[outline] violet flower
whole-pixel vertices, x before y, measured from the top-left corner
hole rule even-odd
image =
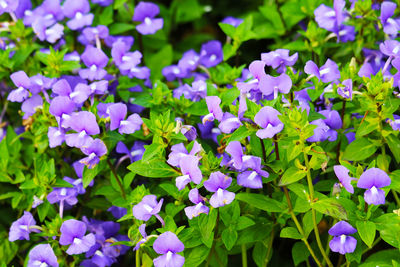
[[[109,31],[107,27],[108,26],[101,25],[99,25],[95,27],[88,27],[83,30],[82,33],[83,38],[80,39],[81,41],[82,39],[85,41],[84,45],[92,44],[96,44],[97,47],[101,46],[100,45],[100,39],[104,39],[108,37],[109,35]]]
[[[264,129],[262,129],[258,130],[256,134],[260,139],[270,138],[274,137],[277,133],[281,132],[284,126],[283,123],[279,120],[278,115],[281,115],[278,111],[273,108],[269,106],[265,106],[256,114],[254,118],[254,122],[258,125]]]
[[[144,196],[141,202],[134,206],[133,207],[132,212],[134,217],[139,220],[148,221],[154,214],[158,220],[159,219],[162,224],[164,224],[163,220],[162,219],[158,214],[160,211],[163,203],[163,199],[161,198],[159,202],[157,202],[157,196],[153,195],[148,195]]]
[[[10,228],[8,241],[13,242],[17,240],[30,240],[29,234],[32,232],[39,232],[41,231],[34,227],[37,227],[36,222],[31,213],[26,211],[24,211],[24,215],[17,220],[13,222]]]
[[[80,111],[71,115],[70,119],[68,119],[67,125],[73,130],[78,133],[71,133],[66,135],[66,142],[68,146],[73,147],[82,148],[80,147],[86,146],[93,140],[89,135],[95,135],[101,133],[94,114],[88,111]]]
[[[84,52],[81,57],[81,58],[83,62],[88,68],[89,69],[83,69],[79,70],[79,74],[81,78],[90,80],[90,81],[103,79],[107,73],[104,69],[106,66],[108,62],[108,58],[105,53],[101,50],[90,45],[88,46],[87,46]]]
[[[289,93],[290,90],[292,86],[292,82],[290,78],[287,74],[283,73],[279,76],[275,77],[268,75],[263,79],[264,86],[260,88],[260,89],[263,94],[263,95],[268,96],[273,95],[273,99],[276,99],[278,96],[278,92],[285,94]]]
[[[371,204],[377,205],[381,204],[385,204],[385,192],[380,188],[391,185],[391,180],[387,174],[382,170],[378,168],[370,168],[363,173],[358,180],[357,187],[367,189],[364,194],[364,199],[366,203]]]
[[[28,258],[29,258],[27,266],[32,267],[41,267],[45,266],[58,267],[59,265],[57,261],[57,257],[55,255],[53,250],[49,244],[39,244],[34,247],[34,248],[30,250]]]
[[[246,156],[245,155],[246,159],[243,163],[243,167],[242,171],[238,174],[237,179],[237,184],[244,187],[249,188],[256,189],[263,188],[262,177],[266,177],[265,178],[269,177],[269,173],[263,170],[262,171],[261,158],[253,156]]]
[[[24,71],[19,71],[14,73],[10,75],[10,77],[13,82],[18,88],[10,92],[10,93],[6,99],[12,102],[23,102],[29,96],[29,92],[28,90],[31,86],[31,82],[29,78]]]
[[[47,199],[51,204],[58,203],[59,203],[59,214],[61,218],[63,217],[63,213],[65,204],[72,206],[76,204],[78,201],[77,197],[78,193],[78,191],[74,188],[66,188],[62,187],[64,188],[53,188],[53,191],[51,192],[47,195]]]
[[[112,131],[116,129],[118,129],[119,134],[131,134],[140,129],[143,122],[139,115],[135,113],[131,115],[125,120],[124,120],[127,113],[127,107],[125,104],[121,103],[118,103],[108,106],[106,113],[109,114],[110,118],[110,130]]]
[[[239,118],[228,112],[225,112],[220,123],[218,127],[223,133],[229,134],[231,133],[242,125],[242,124]]]
[[[384,1],[381,5],[381,9],[380,20],[383,27],[383,31],[387,34],[389,35],[396,36],[397,35],[399,30],[400,30],[400,25],[399,20],[391,18],[393,16],[397,6],[395,3],[388,1]]]
[[[177,237],[173,232],[167,231],[162,234],[155,240],[153,244],[153,248],[157,254],[164,254],[160,256],[153,260],[155,267],[182,267],[185,261],[185,258],[177,253],[184,251],[184,245]]]
[[[77,30],[83,28],[83,27],[91,25],[94,17],[94,15],[90,13],[90,5],[88,1],[89,0],[66,0],[63,5],[63,9],[64,15],[70,19],[67,23],[68,28],[72,30]]]
[[[24,111],[23,119],[26,119],[31,116],[35,114],[37,109],[38,109],[42,108],[43,104],[43,100],[41,96],[39,95],[34,95],[26,100],[25,100],[21,106],[21,109],[23,113]]]
[[[184,209],[186,216],[190,219],[191,219],[198,216],[202,213],[207,214],[209,213],[209,208],[203,204],[205,204],[205,198],[202,197],[199,193],[197,188],[195,188],[189,191],[189,200],[193,203],[197,205],[193,206],[189,206]]]
[[[124,158],[129,158],[131,163],[137,161],[141,159],[145,151],[144,145],[146,145],[146,143],[140,141],[136,141],[133,146],[129,150],[127,147],[123,142],[119,141],[117,144],[116,148],[116,152],[122,154],[127,154],[118,161],[121,162],[126,159]]]
[[[212,207],[217,208],[229,204],[234,200],[235,196],[235,194],[226,190],[225,189],[229,187],[232,181],[232,178],[218,171],[219,172],[215,172],[211,173],[210,178],[206,181],[204,183],[205,188],[210,192],[216,192],[211,196],[210,201],[210,203]]]
[[[43,22],[45,21],[38,19],[40,20],[36,20],[32,25],[32,28],[36,35],[38,36],[39,40],[43,41],[45,40],[48,42],[53,44],[59,40],[63,35],[64,26],[58,23],[54,24],[53,26],[49,27]]]
[[[276,69],[278,73],[283,73],[286,71],[286,67],[289,66],[293,66],[296,62],[298,58],[298,53],[295,53],[291,56],[289,56],[289,52],[291,52],[287,49],[277,49],[277,50],[266,53],[262,53],[261,56],[262,61],[268,66],[270,66],[274,69]]]
[[[395,40],[387,40],[385,41],[379,45],[380,50],[383,54],[393,58],[400,56],[400,42],[399,42]]]
[[[354,193],[354,189],[350,182],[353,180],[357,180],[354,178],[349,176],[349,170],[345,167],[341,165],[335,165],[334,167],[334,171],[336,175],[340,182],[341,186],[343,186],[348,192],[352,194]]]
[[[139,249],[141,245],[142,244],[146,242],[147,242],[147,237],[148,237],[146,232],[145,230],[146,224],[141,224],[143,225],[140,225],[138,229],[139,229],[139,231],[143,238],[137,243],[133,249],[133,251],[135,251]]]
[[[352,79],[347,79],[342,82],[342,85],[344,86],[338,86],[337,91],[338,94],[343,97],[343,98],[352,100],[353,92],[353,88]]]
[[[214,119],[218,119],[216,120],[221,121],[223,116],[223,114],[222,110],[220,106],[221,100],[218,96],[209,96],[205,97],[207,105],[208,110],[210,113],[203,117],[202,122],[204,124],[208,121],[214,121]]]
[[[265,63],[262,61],[257,60],[252,62],[249,66],[249,70],[254,79],[251,80],[247,82],[238,82],[237,85],[238,89],[243,93],[247,93],[251,90],[258,90],[262,91],[266,90],[265,87],[266,85],[265,80],[266,76],[265,69]]]
[[[176,144],[171,147],[171,152],[168,157],[167,163],[172,166],[179,167],[180,167],[180,160],[188,155],[196,156],[202,149],[201,145],[196,141],[194,141],[194,143],[190,152],[191,153],[188,152],[183,143]]]
[[[200,183],[202,179],[202,175],[201,171],[198,166],[199,162],[199,158],[195,156],[189,155],[182,157],[179,162],[179,166],[181,167],[182,176],[177,177],[176,180],[176,187],[180,190],[181,190],[190,182],[195,182],[193,183],[198,184]]]
[[[214,40],[203,44],[200,51],[200,56],[199,63],[207,68],[209,68],[218,65],[223,59],[223,54],[221,42]]]
[[[107,148],[103,141],[99,139],[95,139],[89,143],[88,146],[81,147],[81,151],[86,155],[89,156],[80,160],[79,162],[84,164],[90,169],[94,168],[99,162],[100,161],[100,157],[106,154],[107,152]]]
[[[142,22],[142,23],[136,26],[137,31],[142,34],[145,35],[153,34],[159,30],[163,27],[163,19],[161,18],[154,18],[159,14],[160,10],[159,8],[156,4],[149,2],[139,2],[134,11],[134,15],[132,19],[133,21],[137,21]]]
[[[89,88],[85,85],[80,83],[76,85],[74,91],[72,91],[70,84],[64,79],[59,79],[54,85],[53,83],[52,91],[60,96],[68,96],[73,102],[77,104],[81,104],[86,101],[91,92]]]
[[[319,113],[323,115],[327,119],[318,119],[314,121],[310,122],[310,124],[317,125],[317,128],[314,129],[314,135],[308,138],[307,141],[312,142],[321,142],[327,140],[331,141],[331,142],[336,140],[337,138],[337,134],[336,129],[340,129],[342,126],[342,122],[341,118],[339,114],[336,110],[323,110],[318,112]]]
[[[67,246],[65,245],[70,245],[66,252],[67,254],[71,255],[80,254],[86,252],[96,243],[94,234],[90,233],[87,235],[85,235],[87,227],[85,223],[74,219],[69,219],[71,220],[64,221],[60,229],[61,235],[59,241],[60,245]]]
[[[200,56],[196,51],[192,50],[188,50],[183,54],[181,59],[178,62],[178,66],[183,72],[184,73],[189,73],[193,71],[198,67],[199,63]]]
[[[358,231],[348,223],[345,221],[340,221],[334,225],[328,232],[330,235],[334,236],[332,240],[330,241],[329,245],[332,251],[337,252],[341,253],[339,254],[353,253],[355,249],[357,244],[357,240],[353,237],[348,235],[354,234]]]
[[[398,131],[400,131],[400,116],[395,114],[393,114],[394,120],[388,120],[389,125],[391,126],[393,130]]]
[[[323,82],[326,83],[333,81],[340,78],[340,72],[337,65],[333,60],[327,59],[326,63],[320,68],[312,61],[311,60],[307,61],[307,62],[304,68],[305,73],[312,75],[313,75]]]
[[[226,17],[220,22],[223,23],[231,25],[236,28],[237,27],[245,20],[238,18],[237,18],[230,16]]]

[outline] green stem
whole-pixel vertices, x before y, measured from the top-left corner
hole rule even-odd
[[[314,232],[319,249],[323,257],[327,263],[329,267],[333,267],[333,265],[329,258],[325,252],[324,248],[321,241],[318,228],[316,217],[316,212],[314,208],[312,208],[312,215]],[[314,191],[310,170],[310,166],[307,154],[304,151],[303,153],[307,170],[307,181],[309,189],[311,205],[314,201]]]
[[[263,267],[266,267],[268,264],[271,256],[273,243],[275,233],[274,230],[274,226],[271,230],[270,238],[268,246],[267,254],[264,262]]]
[[[330,250],[329,244],[330,242],[333,238],[333,236],[329,236],[329,237],[326,244],[325,252],[329,258]],[[337,221],[335,218],[332,223],[331,224],[331,225],[335,225]],[[322,263],[324,266],[326,262],[325,261],[325,257],[322,262]]]
[[[364,251],[363,249],[362,255],[369,251],[383,239],[380,237],[378,237],[373,243],[371,246],[371,248],[366,248]]]
[[[126,194],[122,184],[115,169],[110,160],[111,159],[107,159],[107,163],[111,170],[114,176],[117,183],[120,188],[123,198],[126,199]]]
[[[135,265],[136,267],[140,267],[141,266],[140,257],[140,248],[136,250],[135,259]]]
[[[395,199],[397,206],[400,207],[400,200],[398,195],[397,192],[396,192],[392,189],[391,191]]]
[[[307,238],[305,237],[305,233],[303,229],[293,211],[292,203],[291,202],[289,193],[286,186],[283,186],[283,188],[288,205],[289,213],[299,232],[303,237],[302,240],[306,246],[317,265],[321,267],[323,266],[319,260],[316,256],[313,250],[309,244]]]
[[[241,246],[242,258],[242,267],[246,267],[248,266],[247,261],[247,253],[246,244],[242,244]]]

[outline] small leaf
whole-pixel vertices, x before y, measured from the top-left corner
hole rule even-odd
[[[272,212],[280,212],[285,209],[286,209],[286,206],[280,202],[274,199],[266,197],[266,196],[258,194],[252,193],[240,193],[236,195],[236,199],[237,199],[257,208],[265,211]]]
[[[305,177],[307,172],[304,170],[298,169],[297,167],[293,166],[286,170],[281,179],[279,183],[279,186],[282,186],[291,184],[298,181],[304,177]]]
[[[372,248],[372,244],[375,238],[376,231],[376,227],[374,223],[369,221],[357,221],[356,224],[357,229],[359,234],[361,238],[369,248]]]
[[[156,178],[174,177],[180,174],[171,167],[166,163],[157,159],[153,159],[155,160],[147,161],[147,162],[140,160],[135,162],[128,166],[128,169],[135,173],[145,177]]]
[[[238,237],[237,231],[230,228],[232,227],[230,227],[226,229],[222,232],[222,240],[224,244],[227,249],[227,250],[231,250],[235,244]]]
[[[300,234],[296,228],[292,227],[286,227],[282,229],[280,233],[280,237],[285,238],[297,239],[301,239],[303,238],[301,234]]]

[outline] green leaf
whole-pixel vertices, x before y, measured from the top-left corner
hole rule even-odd
[[[8,233],[6,232],[1,232],[0,238],[1,236],[0,247],[0,255],[1,263],[6,264],[8,265],[18,252],[18,246],[16,243],[8,241]]]
[[[309,251],[306,246],[303,242],[297,242],[293,245],[292,250],[292,256],[295,267],[296,266],[303,262],[307,260],[310,254],[309,255]]]
[[[231,227],[227,227],[222,233],[222,240],[224,244],[228,251],[229,251],[232,249],[236,242],[238,237],[237,231],[232,229]]]
[[[85,166],[83,171],[82,182],[84,188],[86,188],[90,183],[96,176],[99,173],[100,169],[99,164],[97,164],[94,168],[90,169]]]
[[[196,267],[203,263],[209,254],[210,248],[207,247],[203,245],[202,246],[198,246],[194,248],[189,252],[185,250],[185,266]]]
[[[347,146],[345,150],[343,155],[343,159],[349,160],[352,161],[360,161],[366,159],[374,154],[378,147],[365,138],[360,138],[355,140]]]
[[[297,239],[301,239],[303,238],[301,234],[300,234],[296,228],[292,227],[286,227],[282,229],[280,233],[280,237],[285,238]]]
[[[154,54],[152,54],[147,58],[146,59],[146,64],[151,70],[151,75],[154,79],[158,79],[162,78],[162,69],[166,66],[171,65],[173,57],[173,50],[171,45],[165,45],[161,50]]]
[[[305,177],[307,172],[304,170],[298,169],[297,167],[293,166],[286,170],[281,179],[279,183],[279,186],[282,186],[291,184],[298,181],[304,177]]]
[[[151,145],[146,145],[145,147],[145,151],[142,158],[143,161],[148,161],[152,160],[156,158],[160,159],[162,156],[163,151],[163,147],[156,143],[152,143]]]
[[[257,131],[257,130],[253,128],[248,128],[246,125],[242,125],[232,133],[232,135],[228,138],[227,143],[229,143],[233,141],[240,141],[249,136]]]
[[[255,222],[251,219],[250,218],[245,216],[240,216],[236,225],[236,230],[238,230],[239,231],[249,227],[255,224]]]
[[[177,9],[176,10],[176,23],[181,23],[193,21],[199,18],[201,18],[204,12],[204,8],[199,4],[197,0],[174,0],[172,4],[171,5],[171,10]]]
[[[203,242],[206,245],[211,248],[213,237],[213,233],[216,223],[218,212],[218,210],[212,208],[208,215],[206,214],[200,214],[200,216],[198,216],[198,227],[199,227]],[[208,242],[211,238],[211,242],[209,244]]]
[[[264,266],[266,256],[268,252],[268,244],[265,243],[267,242],[257,242],[254,247],[253,250],[252,255],[253,259],[257,265],[258,266]]]
[[[373,222],[367,221],[357,221],[356,224],[357,229],[359,234],[361,238],[364,242],[369,248],[372,248],[372,244],[375,238],[376,228],[375,224]]]
[[[276,200],[263,195],[252,193],[240,193],[236,195],[236,199],[237,199],[257,208],[265,211],[272,212],[282,212],[286,207],[283,203],[279,202]]]
[[[159,178],[172,177],[176,176],[180,174],[171,167],[166,163],[163,161],[158,160],[160,159],[154,159],[156,160],[146,161],[140,160],[133,163],[128,166],[128,169],[133,172],[142,176],[146,177],[155,178]]]
[[[115,23],[111,25],[109,29],[110,33],[110,35],[117,35],[131,30],[135,29],[135,25],[126,23]]]
[[[388,143],[389,148],[393,154],[397,163],[400,163],[400,142],[399,138],[395,136],[392,134],[391,134],[387,136],[386,139]]]
[[[316,210],[321,213],[328,215],[340,220],[347,220],[348,218],[346,210],[343,207],[336,199],[326,198],[328,199],[323,199],[313,203],[311,203],[312,208]]]
[[[386,242],[392,246],[397,247],[395,248],[400,248],[400,238],[399,240],[400,232],[400,217],[396,214],[392,213],[388,213],[388,214],[381,215],[381,216],[374,220],[376,227],[380,234],[380,237]]]
[[[383,250],[375,252],[367,258],[363,264],[359,265],[359,267],[377,267],[375,266],[384,267],[393,267],[392,263],[389,261],[392,260],[400,261],[400,254],[398,249],[386,249],[388,250]]]

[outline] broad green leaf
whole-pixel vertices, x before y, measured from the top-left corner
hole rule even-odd
[[[364,263],[358,266],[361,267],[377,267],[375,266],[384,267],[393,267],[392,262],[390,261],[395,260],[399,262],[400,262],[400,254],[398,249],[388,249],[384,250],[378,251],[372,254],[366,259]]]
[[[222,240],[224,244],[228,251],[230,251],[233,247],[235,244],[237,240],[238,236],[237,232],[230,227],[227,227],[222,233]]]
[[[204,262],[209,254],[210,248],[207,247],[203,245],[202,246],[198,246],[190,250],[186,250],[185,248],[185,266],[189,267],[196,267],[200,265],[200,264]]]
[[[303,262],[307,260],[310,254],[309,255],[309,251],[306,246],[303,242],[297,242],[293,245],[292,250],[292,256],[295,267],[296,266]]]
[[[272,212],[280,212],[287,208],[286,207],[283,203],[279,202],[276,200],[263,195],[252,193],[240,193],[236,195],[236,199],[237,199],[257,208],[265,211]]]
[[[400,142],[399,137],[395,136],[392,134],[391,134],[387,136],[386,139],[387,140],[389,149],[390,149],[394,156],[397,163],[400,163]]]
[[[280,237],[285,238],[297,239],[301,239],[303,238],[301,234],[300,234],[296,228],[292,227],[286,227],[282,229],[280,233]]]
[[[347,220],[348,218],[346,210],[343,207],[336,199],[326,198],[328,199],[323,199],[313,203],[311,203],[312,208],[316,210],[321,213],[331,216],[339,220]]]
[[[203,243],[211,248],[213,238],[215,237],[213,235],[218,213],[218,210],[214,209],[211,209],[208,215],[206,214],[201,214],[198,218],[198,225],[202,237]],[[210,238],[211,242],[209,243]]]
[[[304,170],[298,169],[297,167],[293,166],[286,170],[281,179],[279,183],[279,186],[282,186],[291,184],[300,180],[304,177],[306,176],[307,172]]]
[[[375,224],[373,222],[367,221],[357,221],[356,224],[357,229],[359,234],[361,238],[370,249],[375,238],[376,228]]]
[[[343,155],[343,159],[349,160],[352,161],[360,161],[366,159],[374,154],[378,147],[365,138],[359,138],[354,141],[347,146],[345,150]]]
[[[153,159],[155,160],[147,161],[147,162],[140,160],[133,163],[128,166],[128,169],[133,172],[142,176],[146,177],[155,178],[159,178],[172,177],[176,176],[180,174],[166,163],[165,162],[160,160],[161,159]]]

